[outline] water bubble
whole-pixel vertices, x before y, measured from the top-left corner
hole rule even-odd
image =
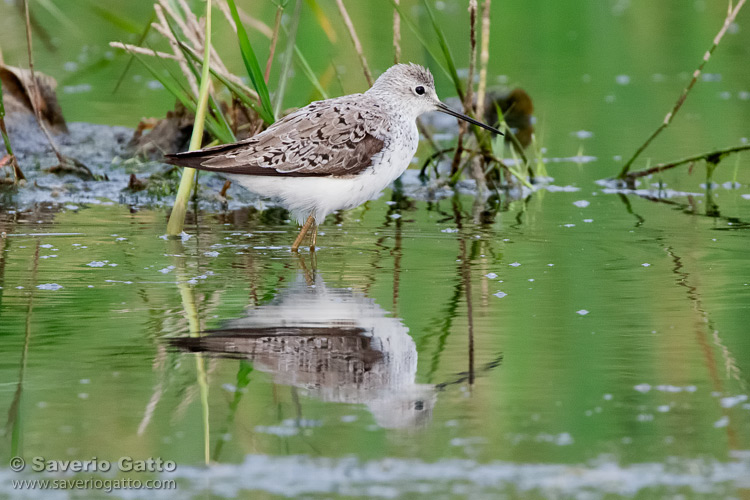
[[[36,289],[45,290],[50,290],[55,291],[63,288],[64,287],[56,283],[49,283],[47,284],[43,284],[37,285]]]
[[[722,398],[720,401],[721,406],[724,408],[730,408],[738,404],[747,400],[748,396],[743,394],[741,395],[733,396]]]
[[[716,421],[713,425],[714,428],[722,428],[728,426],[729,422],[729,417],[727,416],[723,416],[723,417]]]

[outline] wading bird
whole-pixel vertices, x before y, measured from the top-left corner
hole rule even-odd
[[[453,110],[437,98],[432,74],[424,67],[413,64],[397,64],[388,69],[365,93],[348,95],[312,103],[286,116],[255,136],[235,143],[166,156],[166,161],[176,165],[218,172],[252,192],[265,197],[276,199],[295,216],[302,227],[292,246],[295,252],[312,227],[311,250],[315,248],[318,224],[322,223],[327,215],[337,210],[350,209],[376,197],[406,170],[416,151],[419,139],[416,120],[424,112],[440,111],[499,134],[498,130]]]

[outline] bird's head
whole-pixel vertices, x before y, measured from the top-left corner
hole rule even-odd
[[[434,79],[429,70],[419,65],[413,64],[396,64],[381,75],[367,92],[381,99],[391,102],[403,112],[416,118],[424,113],[432,111],[439,111],[453,116],[501,135],[504,135],[498,130],[452,109],[439,100],[435,88]]]

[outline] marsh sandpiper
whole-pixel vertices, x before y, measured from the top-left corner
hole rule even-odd
[[[356,207],[376,197],[406,170],[417,149],[419,138],[416,119],[425,112],[440,111],[499,134],[498,130],[453,110],[437,98],[432,74],[424,67],[413,64],[396,64],[383,73],[366,93],[348,95],[312,103],[284,117],[257,135],[235,143],[182,153],[166,155],[166,161],[176,165],[217,172],[256,194],[275,199],[292,212],[302,227],[291,248],[295,252],[312,227],[311,250],[315,248],[318,225],[332,212]]]

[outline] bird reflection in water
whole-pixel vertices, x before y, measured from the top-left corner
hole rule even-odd
[[[314,277],[300,270],[294,282],[269,303],[250,309],[245,317],[229,321],[221,329],[209,331],[206,336],[171,339],[173,345],[184,350],[252,360],[254,368],[272,374],[274,382],[303,389],[308,395],[324,401],[366,405],[380,427],[401,428],[414,427],[429,422],[436,399],[435,386],[415,383],[417,367],[417,350],[407,328],[399,318],[390,317],[374,300],[357,291],[347,288],[329,288],[318,274]]]

